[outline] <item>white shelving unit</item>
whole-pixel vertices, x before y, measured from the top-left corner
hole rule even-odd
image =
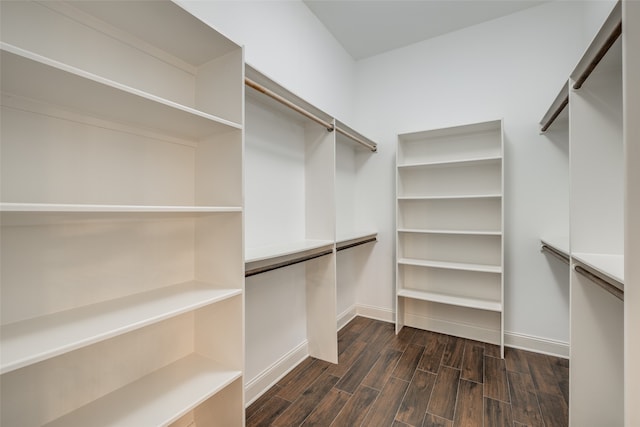
[[[338,355],[337,338],[338,300],[354,289],[344,289],[338,282],[343,282],[353,288],[358,270],[367,259],[367,251],[353,248],[375,240],[378,232],[367,229],[361,218],[357,203],[358,170],[364,167],[376,144],[353,129],[302,99],[256,69],[247,65],[246,118],[247,175],[245,272],[249,289],[247,301],[248,333],[247,341],[252,347],[262,341],[260,354],[268,353],[267,357],[248,359],[248,368],[251,372],[247,388],[247,401],[251,401],[261,394],[272,382],[300,361],[290,354],[305,355],[336,363]],[[266,339],[265,326],[277,332],[277,336]],[[286,304],[286,310],[273,311],[274,304]]]
[[[397,308],[396,329],[397,333],[406,325],[498,344],[503,350],[503,159],[502,121],[488,122],[399,135],[397,155]]]
[[[617,38],[594,68],[593,61],[615,33],[619,34],[619,26],[622,22],[621,3],[618,3],[570,76],[569,87],[569,114],[571,195],[570,199],[571,305],[570,425],[624,425],[624,302],[615,295],[621,296],[626,286],[624,274],[625,254],[624,193],[625,189],[624,166],[623,106],[624,92],[622,65],[622,37]],[[582,78],[586,70],[593,69],[586,80]]]
[[[0,208],[2,269],[0,344],[1,420],[2,425],[132,425],[243,425],[244,313],[243,236],[243,49],[171,2],[5,2],[1,3],[2,175]]]

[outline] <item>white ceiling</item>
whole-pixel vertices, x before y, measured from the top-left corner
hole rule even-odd
[[[354,59],[358,60],[424,40],[513,13],[541,4],[549,0],[302,0],[351,55]]]

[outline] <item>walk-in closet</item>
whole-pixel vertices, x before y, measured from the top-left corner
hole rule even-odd
[[[318,426],[455,427],[640,427],[640,248],[640,2],[633,0],[438,1],[270,0],[0,0],[0,426],[5,427],[75,426],[188,427]]]

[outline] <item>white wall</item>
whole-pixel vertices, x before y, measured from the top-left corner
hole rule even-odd
[[[538,122],[573,68],[593,34],[595,22],[599,26],[604,18],[602,5],[591,6],[584,2],[553,2],[358,62],[355,125],[380,142],[379,155],[367,165],[362,181],[373,188],[363,209],[375,213],[382,235],[360,284],[359,303],[382,308],[384,314],[393,310],[394,252],[392,227],[394,223],[394,163],[396,134],[504,117],[505,144],[505,328],[508,333],[507,342],[568,354],[569,328],[569,299],[568,270],[539,252],[539,236],[549,233],[555,234],[568,226],[568,147],[550,141],[538,135]]]
[[[246,0],[240,1],[218,0],[214,1],[194,0],[177,0],[180,5],[239,44],[244,45],[246,62],[299,96],[324,111],[344,121],[350,121],[353,115],[355,62],[308,8],[299,0]]]

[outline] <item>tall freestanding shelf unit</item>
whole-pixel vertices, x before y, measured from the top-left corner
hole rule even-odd
[[[192,426],[240,426],[244,424],[243,391],[244,340],[243,193],[243,49],[171,2],[54,2],[2,1],[1,6],[1,80],[2,95],[1,234],[1,424],[8,426]]]
[[[399,135],[397,150],[397,263],[396,274],[397,302],[396,332],[406,325],[500,345],[503,354],[503,149],[502,122],[497,120],[488,122]]]

